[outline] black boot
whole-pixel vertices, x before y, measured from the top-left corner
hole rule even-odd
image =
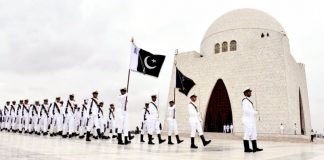
[[[90,131],[87,131],[86,136],[86,141],[91,141],[90,138]]]
[[[171,136],[168,136],[168,143],[169,145],[173,145],[174,144],[171,139]]]
[[[252,151],[249,147],[249,141],[247,140],[243,140],[244,148],[244,152],[252,152]]]
[[[153,143],[152,139],[152,135],[148,134],[148,141],[149,139],[148,144],[150,145],[154,145],[156,143]]]
[[[254,152],[263,151],[263,149],[261,149],[257,148],[257,141],[256,140],[252,140],[253,153]]]
[[[97,131],[97,135],[99,139],[100,138],[101,140],[102,136],[100,130],[100,129],[95,130]]]
[[[128,135],[129,140],[131,140],[135,137],[133,136],[132,136],[130,131],[129,130]]]
[[[179,144],[183,142],[183,140],[180,140],[179,135],[176,135],[177,143]]]
[[[165,142],[166,140],[161,138],[161,134],[158,134],[159,145],[160,144],[161,144]]]
[[[199,148],[198,147],[198,146],[195,145],[195,141],[194,137],[191,137],[191,144],[190,148],[195,149]]]
[[[118,142],[119,145],[124,145],[123,141],[122,140],[122,134],[120,133],[118,133],[118,138],[117,136]]]
[[[131,144],[131,141],[129,141],[127,136],[124,137],[125,143],[125,145],[130,144]]]
[[[210,140],[206,141],[204,137],[204,135],[201,135],[200,137],[202,141],[204,146],[206,146],[212,141]]]
[[[144,139],[144,135],[142,133],[140,136],[140,142],[145,142]]]

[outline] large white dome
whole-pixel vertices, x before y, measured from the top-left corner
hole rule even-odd
[[[224,14],[219,18],[215,20],[211,26],[210,26],[205,34],[203,41],[207,39],[211,36],[218,33],[231,30],[240,29],[263,29],[275,31],[280,32],[284,32],[283,28],[278,21],[271,16],[264,12],[258,10],[252,9],[237,9]]]

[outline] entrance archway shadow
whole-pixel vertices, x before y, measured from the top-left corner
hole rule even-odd
[[[233,119],[232,114],[231,105],[227,90],[225,85],[222,79],[218,79],[215,85],[209,100],[208,106],[206,114],[204,129],[205,132],[223,132],[223,128],[224,124],[229,125],[233,123]]]

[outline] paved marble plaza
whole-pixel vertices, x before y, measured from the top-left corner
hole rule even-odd
[[[44,137],[25,135],[21,135],[10,133],[6,133],[0,132],[0,160],[75,160],[128,159],[155,160],[160,159],[167,160],[178,159],[176,160],[191,159],[215,159],[238,160],[242,159],[249,160],[324,160],[324,144],[297,143],[279,142],[260,141],[259,146],[265,149],[263,152],[257,153],[243,153],[242,142],[239,140],[235,140],[213,139],[212,144],[204,148],[198,140],[196,142],[199,147],[198,151],[189,149],[189,139],[185,137],[185,142],[180,145],[176,145],[170,146],[166,144],[150,146],[146,144],[141,144],[135,139],[131,145],[123,146],[117,145],[115,141],[109,140],[105,141],[101,140],[94,140],[91,142],[85,142],[85,140],[73,139],[62,139],[58,137]],[[207,133],[206,138],[210,137]]]

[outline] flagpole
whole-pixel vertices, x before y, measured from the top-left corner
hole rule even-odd
[[[129,92],[129,88],[130,74],[130,67],[128,70],[128,76],[127,83],[126,92],[128,95]],[[128,110],[127,109],[127,104],[128,96],[127,94],[125,101],[125,104],[124,111]],[[132,36],[131,40],[131,44],[132,42],[135,46],[134,42],[134,38]]]
[[[178,49],[176,49],[175,52],[174,60],[174,64],[176,72],[175,74],[175,78],[177,77],[177,69],[176,66],[177,68],[176,64],[177,66],[176,61],[176,57],[178,53]],[[173,100],[175,104],[176,97],[175,99],[176,95],[176,80],[175,80],[174,91],[174,98],[173,96],[174,99]]]

